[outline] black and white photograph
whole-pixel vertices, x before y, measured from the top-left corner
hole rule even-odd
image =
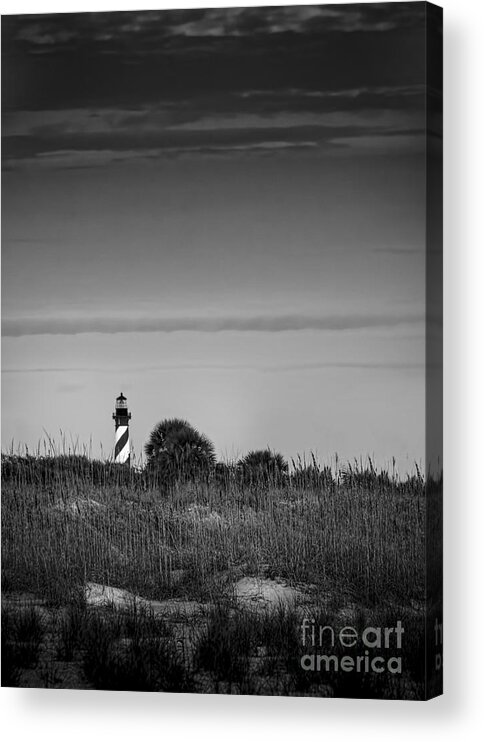
[[[443,693],[442,541],[443,450],[442,445],[442,9],[428,2],[406,2],[17,14],[2,16],[2,435],[1,682],[3,687],[425,701]]]

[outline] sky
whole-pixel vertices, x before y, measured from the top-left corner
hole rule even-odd
[[[139,455],[152,427],[163,418],[183,417],[212,439],[220,456],[231,458],[268,446],[289,458],[314,451],[324,461],[372,456],[380,466],[395,461],[403,474],[425,459],[426,238],[425,207],[425,3],[379,4],[6,16],[2,18],[2,450],[26,444],[33,451],[46,438],[107,458],[114,448],[113,400],[122,390],[132,413],[131,442]]]

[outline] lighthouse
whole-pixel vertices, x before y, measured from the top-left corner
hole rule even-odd
[[[127,401],[126,397],[122,393],[116,398],[115,407],[115,411],[112,416],[115,421],[115,463],[125,464],[126,462],[129,466],[130,460],[129,423],[132,414],[128,412]]]

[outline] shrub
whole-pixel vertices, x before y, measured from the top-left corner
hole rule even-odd
[[[151,433],[148,441],[145,445],[145,451],[148,461],[148,469],[153,472],[160,478],[161,482],[170,483],[181,480],[191,480],[207,478],[214,467],[216,458],[214,446],[209,438],[192,427],[187,421],[175,418],[162,421],[155,426]]]
[[[239,461],[239,466],[244,482],[249,483],[272,483],[276,484],[281,482],[288,470],[288,465],[281,453],[274,452],[269,449],[259,450],[249,452],[244,458]]]

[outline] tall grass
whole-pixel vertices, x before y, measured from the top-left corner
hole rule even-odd
[[[42,643],[45,633],[45,627],[41,617],[35,607],[31,606],[18,611],[8,610],[2,606],[1,619],[1,672],[2,686],[15,686],[19,684],[21,670],[35,667],[38,662]]]
[[[426,564],[438,574],[438,561],[429,562],[426,534],[439,534],[441,480],[424,479],[419,472],[401,482],[393,472],[377,471],[372,462],[349,464],[338,470],[320,467],[314,459],[294,461],[291,472],[246,479],[235,465],[217,466],[211,477],[196,482],[182,475],[168,487],[155,472],[95,461],[84,455],[2,456],[2,590],[35,593],[55,609],[55,656],[59,662],[79,662],[90,687],[138,690],[193,690],[193,672],[208,674],[217,685],[206,687],[224,692],[308,693],[311,683],[323,682],[301,670],[297,615],[286,611],[260,616],[235,609],[226,589],[240,576],[279,577],[310,592],[314,604],[330,605],[335,617],[343,606],[360,604],[384,620],[383,611],[424,605]],[[197,630],[192,660],[181,657],[172,631],[155,617],[132,610],[126,614],[88,611],[83,594],[87,581],[113,585],[152,599],[175,597],[211,602],[213,608]],[[19,684],[24,666],[36,666],[43,628],[33,613],[24,613],[20,619],[4,612],[2,616],[2,679],[5,684]],[[413,698],[421,694],[423,644],[423,622],[417,614],[409,618],[406,682],[414,684]],[[369,677],[362,686],[351,673],[328,678],[333,695],[376,695],[385,692]],[[275,681],[263,690],[260,683],[261,674]],[[30,659],[18,653],[31,651]]]
[[[151,613],[133,607],[126,613],[119,613],[115,611],[100,613],[92,612],[87,615],[82,634],[83,658],[83,668],[87,678],[94,688],[102,690],[162,691],[187,692],[193,688],[182,657],[178,654],[174,637],[165,624]]]
[[[206,597],[216,574],[242,565],[246,573],[277,575],[295,582],[309,582],[321,588],[345,585],[345,590],[366,603],[378,602],[382,595],[399,601],[423,599],[425,552],[424,531],[428,484],[421,479],[399,483],[376,474],[372,480],[367,471],[329,480],[327,473],[312,483],[300,484],[300,472],[277,484],[247,486],[237,480],[178,483],[167,494],[141,473],[82,460],[69,469],[64,460],[5,458],[2,463],[3,483],[2,530],[2,576],[4,589],[30,590],[59,603],[87,581],[114,584],[154,598],[183,594],[184,589],[197,590],[196,598]],[[184,579],[173,584],[173,570],[183,570]]]
[[[210,672],[217,686],[225,681],[235,686],[243,692],[257,692],[262,680],[265,693],[282,693],[289,677],[294,691],[306,688],[313,683],[313,678],[302,669],[300,660],[305,651],[302,646],[300,629],[301,617],[295,609],[286,609],[281,605],[273,611],[260,613],[244,609],[233,609],[226,603],[218,603],[213,608],[199,639],[195,656],[195,666]]]

